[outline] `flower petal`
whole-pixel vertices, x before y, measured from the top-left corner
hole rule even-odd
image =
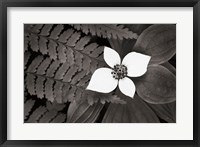
[[[122,64],[126,66],[128,70],[127,73],[128,71],[128,76],[133,77],[137,77],[141,76],[147,71],[147,67],[151,57],[147,55],[142,54],[134,52],[130,52],[132,53],[127,54],[124,58],[122,62]]]
[[[112,69],[106,68],[100,68],[96,70],[93,74],[89,83],[89,84],[86,89],[89,90],[90,90],[103,93],[108,93],[112,91],[117,87],[118,82],[119,81],[113,78],[111,73],[112,71]]]
[[[115,66],[113,65],[120,64],[121,64],[121,59],[118,53],[114,50],[110,48],[106,47],[104,49],[104,59],[109,66],[113,68]]]
[[[126,77],[124,78],[119,80],[119,88],[121,92],[125,95],[130,97],[133,98],[135,93],[135,86],[132,80]]]

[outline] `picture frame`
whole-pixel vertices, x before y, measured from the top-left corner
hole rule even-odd
[[[174,1],[166,0],[161,1],[159,0],[129,0],[123,1],[121,0],[117,1],[111,0],[107,1],[101,0],[94,2],[91,0],[76,0],[72,1],[68,0],[62,0],[58,1],[54,0],[31,0],[27,1],[19,0],[9,0],[5,1],[3,0],[0,4],[1,15],[0,18],[1,22],[0,31],[1,36],[0,39],[0,43],[1,47],[0,52],[0,96],[1,94],[0,101],[0,144],[2,147],[17,146],[72,146],[76,147],[81,146],[143,146],[141,147],[150,146],[186,146],[190,147],[195,146],[199,146],[200,143],[199,138],[200,129],[199,125],[200,119],[199,120],[200,109],[199,92],[198,93],[199,83],[199,60],[200,54],[199,56],[200,28],[200,4],[199,0],[172,0]],[[116,141],[108,140],[8,140],[7,137],[8,132],[7,131],[7,108],[7,75],[9,74],[7,71],[8,58],[7,57],[7,7],[193,7],[193,70],[194,75],[193,84],[193,140],[114,140]]]

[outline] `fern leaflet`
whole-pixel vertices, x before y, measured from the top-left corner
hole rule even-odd
[[[72,24],[73,27],[78,30],[82,30],[84,33],[88,35],[89,33],[94,36],[95,35],[99,36],[100,37],[111,39],[111,38],[115,39],[119,39],[121,40],[125,38],[126,39],[137,39],[138,37],[139,36],[135,33],[134,33],[127,28],[126,29],[123,25],[109,24]]]

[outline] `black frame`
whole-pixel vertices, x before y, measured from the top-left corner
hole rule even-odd
[[[19,146],[17,147],[26,146],[48,146],[72,146],[76,147],[81,146],[144,146],[142,147],[151,146],[167,146],[196,147],[200,145],[200,129],[199,125],[200,119],[200,108],[197,106],[200,106],[199,94],[198,90],[200,82],[198,76],[200,72],[200,68],[197,67],[200,66],[200,28],[200,0],[96,0],[94,3],[94,0],[0,0],[0,9],[1,13],[0,18],[0,64],[0,146],[5,147],[11,147]],[[126,141],[119,140],[117,141],[89,141],[91,140],[83,141],[76,141],[68,140],[57,141],[53,140],[49,141],[45,140],[39,141],[11,140],[7,140],[7,7],[193,7],[193,29],[194,35],[193,46],[194,46],[193,50],[194,54],[193,62],[194,76],[193,83],[194,87],[193,92],[194,98],[193,107],[194,105],[193,112],[194,123],[193,132],[193,140],[189,141],[185,140],[181,141],[177,140],[171,141],[158,141],[154,140],[150,141],[130,141],[132,140]]]

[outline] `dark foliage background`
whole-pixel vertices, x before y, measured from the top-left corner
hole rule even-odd
[[[176,70],[176,25],[170,25],[136,24],[123,24],[119,25],[107,24],[47,24],[24,24],[24,76],[25,80],[24,93],[24,123],[104,123],[172,123],[176,122]],[[136,85],[137,91],[133,100],[125,96],[117,89],[113,92],[106,94],[97,93],[97,92],[86,91],[85,88],[88,84],[92,74],[96,69],[107,66],[103,59],[103,51],[105,45],[116,50],[122,58],[128,53],[132,51],[136,51],[142,53],[151,55],[152,59],[147,74],[151,75],[150,81],[148,81],[148,76],[144,76],[132,79]],[[152,82],[151,88],[148,84],[141,85],[145,82]],[[153,75],[158,75],[156,80]],[[142,89],[140,85],[147,87]]]

